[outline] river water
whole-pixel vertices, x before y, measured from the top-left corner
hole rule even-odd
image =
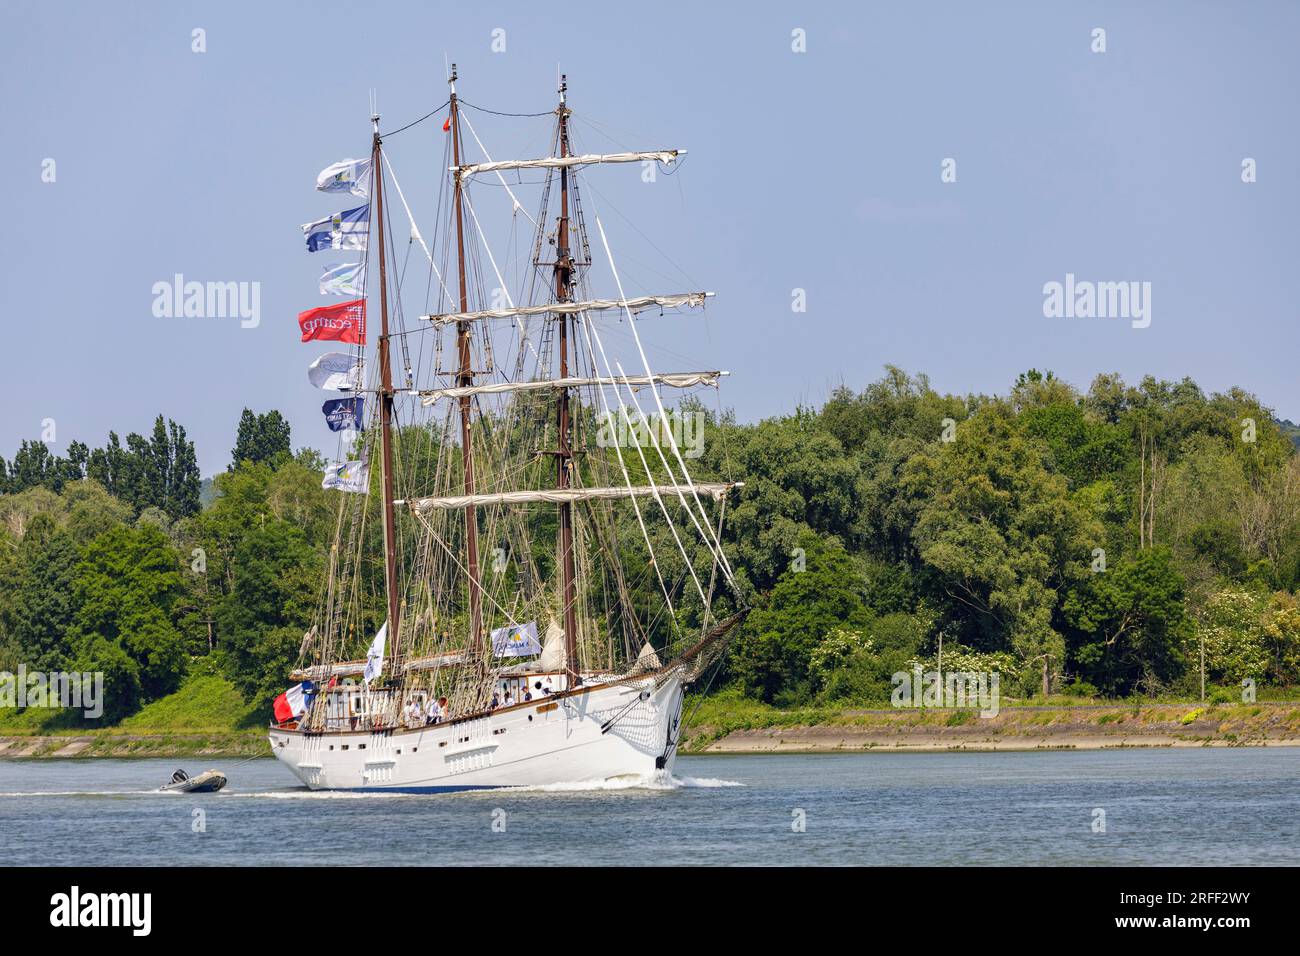
[[[0,831],[8,865],[301,864],[323,852],[337,864],[498,865],[539,864],[924,864],[951,865],[1300,864],[1300,748],[1199,749],[943,754],[699,756],[679,758],[673,779],[615,788],[577,783],[546,788],[426,795],[309,793],[276,761],[122,759],[0,760]],[[231,778],[226,791],[211,795],[164,794],[153,791],[180,765],[191,771],[220,768]]]

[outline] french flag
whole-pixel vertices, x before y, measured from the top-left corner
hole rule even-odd
[[[312,682],[308,681],[294,686],[275,698],[273,705],[274,718],[277,723],[283,723],[299,716],[307,709],[308,697],[315,692],[315,686]]]

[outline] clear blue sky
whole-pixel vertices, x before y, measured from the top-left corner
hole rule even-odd
[[[557,60],[570,76],[571,107],[628,146],[683,146],[691,151],[678,176],[642,185],[635,167],[601,169],[594,195],[632,288],[680,292],[684,274],[718,293],[704,318],[641,322],[670,366],[732,369],[723,397],[747,421],[821,401],[840,382],[860,389],[888,362],[928,374],[940,390],[1002,392],[1024,368],[1049,368],[1083,388],[1100,371],[1194,378],[1210,391],[1242,384],[1284,417],[1298,419],[1296,258],[1300,6],[1293,3],[879,3],[841,4],[567,3],[561,25],[527,3],[6,3],[0,13],[0,172],[8,188],[0,251],[5,376],[18,400],[0,420],[0,456],[54,418],[59,452],[74,438],[100,445],[110,429],[146,431],[159,411],[187,426],[206,475],[225,467],[241,407],[278,408],[292,421],[295,446],[331,447],[304,367],[324,349],[298,342],[295,313],[323,303],[315,281],[329,254],[306,255],[298,226],[342,206],[311,188],[321,167],[368,149],[369,90],[377,90],[385,130],[414,119],[445,100],[444,53],[460,64],[465,99],[503,112],[551,109]],[[1082,279],[1151,281],[1152,326],[1137,331],[1124,321],[1045,319],[1041,286],[1072,272]],[[180,272],[189,280],[261,282],[261,326],[243,330],[236,319],[155,319],[151,286]],[[426,233],[431,235],[443,133],[429,122],[390,140],[391,158]],[[546,122],[469,115],[497,158],[543,149]],[[487,189],[479,212],[504,224],[506,207]],[[577,126],[583,148],[611,149],[589,126]],[[617,208],[669,255],[667,262],[611,210]],[[1258,183],[1240,182],[1242,157],[1258,160]],[[939,181],[943,158],[957,159],[957,183]],[[1092,28],[1107,30],[1107,53],[1090,52]],[[808,312],[790,312],[794,287],[807,289]],[[191,53],[192,28],[206,29],[207,53]],[[807,53],[790,51],[793,28],[807,30]],[[506,53],[491,52],[492,29],[506,30]],[[41,182],[43,159],[57,161],[57,182]]]

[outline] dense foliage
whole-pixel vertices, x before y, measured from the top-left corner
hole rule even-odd
[[[722,421],[710,444],[710,455],[725,453],[748,482],[732,515],[733,548],[758,604],[732,654],[731,674],[750,693],[772,702],[804,702],[813,697],[881,698],[882,680],[902,659],[933,665],[942,636],[949,667],[959,658],[991,660],[1025,692],[1077,687],[1112,695],[1196,691],[1203,643],[1208,683],[1293,683],[1300,640],[1293,611],[1300,578],[1300,458],[1283,428],[1255,398],[1239,390],[1207,396],[1191,380],[1126,385],[1115,375],[1100,375],[1084,395],[1048,373],[1026,372],[1005,397],[939,395],[924,380],[893,369],[859,394],[840,388],[816,415],[805,411],[750,427]],[[831,642],[845,648],[844,626],[858,636],[852,647],[835,656],[842,672],[820,682],[801,663]],[[839,571],[828,575],[802,543],[810,539],[837,554]],[[808,599],[788,600],[796,578],[814,576]],[[843,609],[839,631],[817,617],[821,606]]]
[[[893,369],[859,393],[839,388],[823,406],[752,424],[709,413],[695,478],[744,478],[729,504],[724,542],[744,595],[754,609],[738,635],[720,680],[755,698],[782,704],[886,701],[892,672],[934,663],[942,641],[945,668],[998,669],[1005,694],[1065,690],[1116,695],[1198,692],[1202,657],[1209,685],[1292,685],[1300,678],[1300,459],[1292,442],[1300,436],[1242,390],[1208,396],[1190,380],[1127,385],[1115,375],[1099,375],[1085,394],[1049,374],[1029,371],[1003,397],[938,394],[925,379]],[[194,450],[179,425],[159,417],[148,440],[134,433],[94,451],[75,443],[59,458],[38,442],[24,442],[12,462],[0,464],[0,670],[77,668],[105,672],[114,718],[173,691],[195,658],[210,656],[252,703],[281,689],[318,601],[340,493],[320,489],[321,460],[311,451],[290,455],[288,425],[278,413],[243,412],[229,469],[215,478],[213,499],[200,511]],[[377,625],[384,611],[377,546],[363,571],[361,604]],[[680,583],[689,574],[661,525],[649,521],[665,577]],[[682,587],[673,624],[683,634],[702,625],[701,608]],[[629,517],[618,538],[629,566],[645,565],[639,530]],[[535,558],[544,571],[553,561],[546,532],[555,515],[541,513]],[[650,605],[658,588],[648,575],[631,583],[633,600]],[[425,456],[428,436],[406,450]],[[706,552],[695,571],[708,580]]]

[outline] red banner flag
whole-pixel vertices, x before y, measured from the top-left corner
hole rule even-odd
[[[364,299],[357,299],[337,304],[312,309],[299,313],[298,318],[303,342],[314,340],[331,340],[360,345],[366,344],[366,319]]]

